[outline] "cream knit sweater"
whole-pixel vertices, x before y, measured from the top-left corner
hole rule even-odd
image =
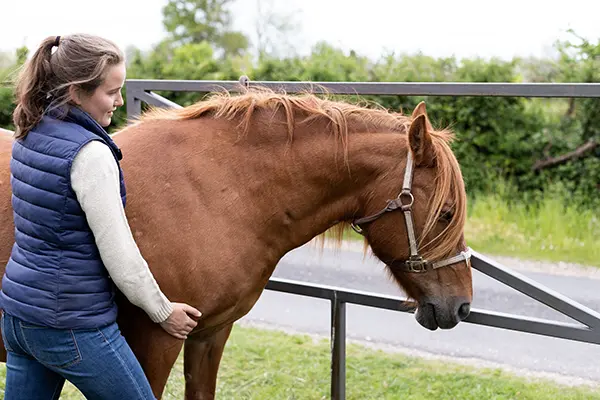
[[[108,146],[98,141],[92,141],[82,148],[73,161],[71,172],[71,185],[84,212],[95,239],[102,260],[112,280],[131,303],[143,309],[154,322],[161,322],[167,319],[173,310],[171,303],[162,292],[150,271],[136,244],[127,221],[121,198],[118,166]]]

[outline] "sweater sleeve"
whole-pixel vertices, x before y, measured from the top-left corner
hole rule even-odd
[[[143,309],[153,322],[161,322],[167,319],[173,310],[171,303],[161,291],[138,248],[128,223],[121,199],[118,166],[108,146],[98,141],[93,141],[83,146],[75,158],[71,170],[71,185],[84,212],[95,239],[101,258],[113,281],[131,303]]]

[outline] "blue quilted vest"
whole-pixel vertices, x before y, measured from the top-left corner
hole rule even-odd
[[[80,108],[72,107],[66,112],[56,111],[46,114],[38,125],[23,139],[14,142],[10,164],[11,172],[12,202],[15,227],[15,243],[3,277],[0,298],[2,308],[8,313],[31,323],[61,329],[88,329],[103,326],[116,320],[115,288],[102,261],[91,230],[70,183],[70,172],[72,163],[79,150],[90,141],[97,140],[109,146],[118,162],[122,158],[121,152],[102,127]],[[122,201],[125,206],[125,189],[122,171],[119,165]]]

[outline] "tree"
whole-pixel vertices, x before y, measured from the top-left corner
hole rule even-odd
[[[25,64],[29,54],[29,50],[26,46],[22,46],[16,50],[16,56],[17,60],[16,61],[18,66]]]
[[[294,50],[294,46],[290,41],[290,34],[295,33],[300,30],[300,25],[295,18],[293,13],[289,11],[284,13],[276,11],[274,5],[274,0],[256,0],[257,12],[255,27],[256,40],[255,47],[260,60],[265,56],[276,57],[291,56]]]
[[[575,148],[558,155],[539,160],[533,165],[534,171],[566,163],[571,160],[589,156],[596,157],[593,151],[600,145],[600,100],[596,98],[585,98],[576,102],[575,99],[570,99],[569,107],[566,114],[567,124],[572,125],[574,117],[578,120],[579,130],[578,135],[580,141]],[[560,54],[559,67],[564,81],[573,82],[593,83],[600,81],[600,42],[594,43],[576,34],[573,30],[569,30],[579,43],[575,43],[568,41],[558,42],[556,46]]]
[[[16,50],[15,56],[5,53],[0,53],[0,127],[11,130],[14,129],[12,115],[15,105],[14,82],[17,76],[20,67],[27,61],[28,51],[27,47],[23,46]]]
[[[231,14],[227,7],[233,0],[169,0],[168,4],[163,9],[163,23],[167,31],[171,34],[174,41],[182,44],[207,42],[217,49],[221,51],[223,57],[243,54],[249,47],[249,40],[243,33],[231,30]]]
[[[14,61],[14,59],[13,55],[7,52],[0,52],[0,70],[2,70],[6,69],[12,65],[13,65]]]

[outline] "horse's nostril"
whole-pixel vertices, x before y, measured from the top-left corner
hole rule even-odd
[[[459,317],[461,321],[467,318],[470,312],[470,303],[464,303],[459,307],[458,312],[458,317]]]

